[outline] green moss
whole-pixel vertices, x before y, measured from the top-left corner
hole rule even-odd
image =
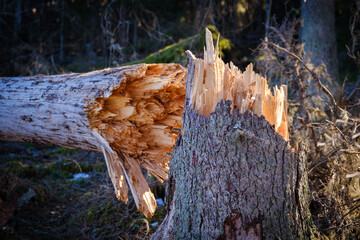
[[[81,200],[84,201],[88,200],[90,197],[94,196],[94,192],[86,192],[81,196]]]
[[[89,172],[93,170],[93,166],[90,164],[80,162],[74,161],[76,160],[65,159],[64,160],[52,163],[51,163],[49,167],[51,171],[58,171],[65,174],[67,177],[69,174],[71,175],[82,172]]]
[[[95,207],[90,207],[87,212],[86,217],[86,221],[90,223],[94,221],[95,220],[96,220],[97,211]]]
[[[77,163],[80,165],[82,172],[90,172],[94,170],[94,165],[86,163],[80,162],[81,163]]]
[[[5,164],[5,170],[18,176],[19,177],[25,177],[30,178],[36,175],[36,171],[33,166],[33,165],[28,164],[24,164],[24,163],[20,161],[14,160],[15,161],[10,161],[6,163]]]
[[[33,179],[31,180],[40,179],[49,176],[54,179],[58,179],[71,177],[72,176],[72,172],[70,172],[64,169],[59,168],[56,163],[52,163],[48,165],[31,163],[32,164],[25,164],[20,161],[11,161],[6,163],[4,167],[6,171],[14,174],[19,177]]]
[[[58,148],[53,152],[57,155],[66,156],[78,154],[80,150],[78,149],[72,149],[61,147]]]
[[[160,224],[164,218],[166,214],[166,209],[163,207],[157,207],[156,212],[155,210],[154,216],[150,219],[150,223],[158,222]]]
[[[45,166],[41,164],[37,164],[36,166],[35,164],[35,170],[37,174],[38,177],[41,178],[42,178],[50,174],[51,173],[49,169],[50,168],[48,168]]]
[[[100,218],[103,219],[103,223],[104,225],[108,224],[108,222],[112,215],[116,213],[116,208],[112,200],[110,200],[105,203],[106,204],[100,205],[94,205],[89,208],[86,214],[85,218],[86,222],[91,223],[95,221],[98,221]]]
[[[79,187],[83,187],[87,185],[88,183],[87,179],[82,178],[78,178],[80,179],[74,180],[73,179],[72,184]]]
[[[107,169],[106,165],[104,161],[100,161],[102,162],[99,162],[93,165],[93,170],[97,172],[105,173],[107,170]]]
[[[140,60],[124,64],[124,65],[128,65],[142,63],[178,63],[185,64],[187,60],[186,56],[185,51],[189,49],[194,52],[201,52],[205,45],[205,27],[200,33],[190,37],[183,39],[176,43],[167,46],[154,53],[151,54],[144,58]],[[206,27],[212,32],[213,37],[215,45],[219,35],[220,37],[219,42],[219,54],[224,58],[224,52],[232,49],[232,44],[230,40],[220,36],[219,34],[219,31],[213,26],[210,25]]]
[[[106,171],[106,166],[104,162],[99,162],[95,164],[86,163],[82,162],[78,162],[74,160],[68,159],[46,163],[24,163],[24,161],[14,160],[6,162],[3,166],[6,171],[14,174],[19,177],[24,178],[28,178],[34,180],[40,180],[49,177],[53,179],[67,179],[72,178],[73,174],[84,172],[90,172],[95,171],[105,173]],[[61,148],[61,149],[56,150],[65,154],[73,154],[73,150],[67,151],[70,149]],[[82,186],[87,183],[79,181],[77,185]]]
[[[51,178],[56,179],[61,179],[66,178],[71,176],[71,174],[69,175],[65,173],[67,172],[58,171],[54,170],[53,172],[52,170],[50,174]]]

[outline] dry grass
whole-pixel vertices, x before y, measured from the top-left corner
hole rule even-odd
[[[297,148],[298,144],[306,144],[308,148],[308,169],[311,194],[311,210],[313,219],[321,234],[331,239],[357,239],[360,234],[360,158],[359,128],[360,124],[358,102],[359,96],[355,90],[357,84],[351,83],[347,84],[345,79],[342,87],[337,87],[326,71],[326,66],[321,66],[314,68],[311,64],[311,55],[304,54],[303,45],[298,42],[297,35],[300,25],[300,21],[296,19],[286,19],[282,25],[272,24],[269,29],[269,34],[265,40],[257,49],[257,66],[261,73],[274,83],[286,83],[290,86],[289,97],[290,142],[293,147]]]
[[[117,200],[102,155],[85,151],[28,144],[0,143],[0,154],[0,239],[146,239],[155,231],[165,214],[164,206],[159,206],[153,218],[147,219],[137,209],[135,203],[131,195],[127,204]],[[157,199],[163,197],[164,186],[156,183],[154,178],[147,177],[151,187]],[[74,174],[82,172],[90,174],[89,178],[70,181]],[[24,196],[30,191],[34,189],[35,195],[28,200],[24,200]],[[151,225],[157,222],[158,225]]]

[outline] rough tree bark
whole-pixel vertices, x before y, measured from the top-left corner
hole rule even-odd
[[[177,64],[142,64],[79,74],[65,74],[61,75],[5,78],[0,78],[0,140],[13,141],[27,141],[95,151],[104,153],[109,173],[113,183],[117,197],[126,202],[128,198],[128,184],[132,192],[138,208],[148,217],[152,216],[156,207],[156,201],[139,167],[145,168],[161,181],[167,178],[169,155],[166,153],[171,151],[176,139],[178,131],[173,129],[181,127],[181,117],[184,102],[186,69]]]
[[[303,152],[299,154],[293,152],[284,140],[265,119],[254,114],[249,110],[242,115],[237,109],[231,114],[230,102],[221,101],[214,112],[207,117],[199,115],[196,111],[187,108],[184,117],[184,134],[178,141],[174,150],[170,168],[175,182],[174,200],[176,204],[174,218],[174,238],[179,239],[278,239],[308,239],[311,235],[311,224],[307,198],[308,194],[307,179],[305,168],[306,157]]]
[[[194,90],[199,84],[209,80],[208,76],[220,69],[230,69],[229,65],[224,67],[217,59],[212,59],[211,47],[207,44],[204,60],[204,75],[199,74],[199,62],[203,60],[196,59],[189,53],[190,62],[188,68],[186,99],[183,117],[182,131],[177,140],[172,155],[167,193],[168,201],[168,214],[156,233],[152,237],[152,239],[310,239],[314,233],[308,205],[308,190],[306,166],[306,157],[304,147],[300,146],[299,151],[295,152],[284,138],[285,134],[277,122],[270,124],[271,116],[264,109],[257,115],[256,99],[262,99],[262,108],[267,108],[273,105],[282,105],[276,101],[270,104],[264,104],[267,98],[256,93],[257,85],[263,81],[249,82],[243,86],[251,98],[243,97],[240,105],[235,104],[239,92],[232,96],[225,97],[216,105],[210,106],[211,111],[204,111],[204,106],[210,103],[203,100],[199,107],[194,95],[198,95],[199,90]],[[246,83],[246,78],[254,79],[258,76],[247,69],[243,74],[237,70],[232,77]],[[227,74],[215,74],[223,83],[224,92],[228,92],[232,85],[226,85]],[[246,99],[255,99],[251,104]],[[287,116],[284,112],[275,115]],[[275,107],[273,112],[277,112],[280,108]],[[246,103],[246,110],[242,107]],[[205,88],[204,93],[210,90]]]

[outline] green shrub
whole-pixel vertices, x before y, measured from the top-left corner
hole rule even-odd
[[[124,64],[124,65],[128,65],[142,63],[179,63],[185,65],[187,60],[185,52],[186,50],[190,50],[196,53],[202,52],[205,45],[205,27],[200,33],[190,37],[183,39],[176,43],[167,46],[161,49],[156,52],[151,54],[144,58],[136,61]],[[219,53],[221,57],[224,57],[224,52],[230,50],[233,45],[230,40],[223,37],[219,35],[218,31],[215,26],[210,25],[206,27],[212,32],[214,42],[216,43],[218,36],[220,36],[219,42]]]

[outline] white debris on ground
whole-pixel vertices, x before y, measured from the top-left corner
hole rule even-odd
[[[156,227],[158,224],[158,222],[155,222],[151,224],[151,227]]]
[[[72,179],[68,179],[71,181],[75,181],[82,178],[89,178],[90,176],[89,174],[85,173],[76,173],[78,174],[74,174]]]
[[[163,200],[160,198],[158,199],[156,199],[157,205],[162,206],[164,206],[165,205]]]
[[[36,192],[31,188],[29,188],[29,189],[26,193],[21,196],[21,197],[17,202],[17,208],[19,209],[24,205],[28,203],[32,198],[36,196]]]

